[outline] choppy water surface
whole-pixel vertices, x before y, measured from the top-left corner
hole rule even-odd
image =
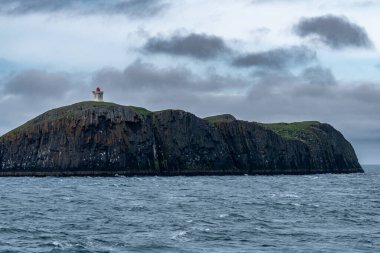
[[[380,252],[380,166],[366,167],[367,173],[346,175],[270,176],[187,177],[83,178],[0,178],[0,252]]]

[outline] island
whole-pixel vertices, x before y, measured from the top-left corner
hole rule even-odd
[[[176,176],[227,175],[273,175],[286,174],[293,175],[327,173],[354,173],[363,172],[353,148],[341,133],[328,124],[311,121],[304,122],[267,124],[238,120],[232,115],[221,115],[204,118],[200,118],[191,113],[181,110],[166,110],[153,112],[140,107],[118,105],[114,103],[89,101],[82,102],[48,111],[0,137],[0,176]]]

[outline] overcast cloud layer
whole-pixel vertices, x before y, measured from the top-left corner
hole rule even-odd
[[[99,85],[105,90],[105,100],[114,102],[146,107],[152,110],[172,108],[190,111],[201,117],[224,113],[230,113],[243,120],[266,122],[317,120],[330,123],[342,132],[353,144],[362,163],[380,163],[380,102],[379,55],[380,33],[373,21],[377,17],[380,7],[376,2],[350,1],[306,1],[250,0],[186,0],[182,1],[136,0],[89,1],[3,0],[0,6],[0,76],[0,111],[3,116],[0,120],[0,129],[2,134],[48,109],[90,99],[92,90]]]

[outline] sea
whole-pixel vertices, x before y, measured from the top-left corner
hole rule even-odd
[[[0,252],[190,252],[363,252],[380,252],[380,166],[365,166],[365,174],[335,174],[292,176],[215,176],[193,177],[71,177],[64,178],[50,177],[41,178],[27,177],[0,178]]]

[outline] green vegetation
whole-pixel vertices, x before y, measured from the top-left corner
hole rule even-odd
[[[261,124],[261,125],[272,130],[281,136],[288,139],[307,140],[311,139],[315,135],[312,129],[314,125],[319,124],[319,122],[315,121],[304,121],[306,122],[285,123],[281,123]]]
[[[14,129],[7,133],[7,134],[16,133],[33,125],[42,123],[42,122],[61,119],[61,118],[70,117],[74,116],[77,113],[81,111],[81,109],[88,107],[102,107],[117,106],[117,104],[108,102],[85,101],[74,104],[50,110],[40,115],[33,119],[28,121],[22,125]]]
[[[80,102],[75,104],[63,107],[61,108],[76,106],[85,106],[98,107],[115,106],[119,105],[111,102],[104,102],[88,101],[83,101],[85,102]]]
[[[117,104],[109,102],[84,101],[70,105],[50,110],[44,113],[16,128],[6,134],[16,133],[29,127],[38,124],[48,121],[57,120],[64,118],[68,118],[72,117],[83,110],[88,108],[95,107],[107,107],[122,106]],[[131,109],[140,114],[146,116],[152,113],[152,112],[144,108],[140,107],[131,106],[127,106],[127,108]]]
[[[126,106],[129,108],[142,115],[145,116],[152,114],[152,112],[142,107],[130,106]]]
[[[33,120],[27,121],[27,122],[12,130],[0,137],[0,139],[9,134],[16,133],[24,129],[25,129],[34,124],[35,120],[34,118]]]
[[[203,119],[210,123],[214,123],[229,122],[235,121],[236,119],[235,117],[229,114],[225,114],[221,115],[211,116]]]

